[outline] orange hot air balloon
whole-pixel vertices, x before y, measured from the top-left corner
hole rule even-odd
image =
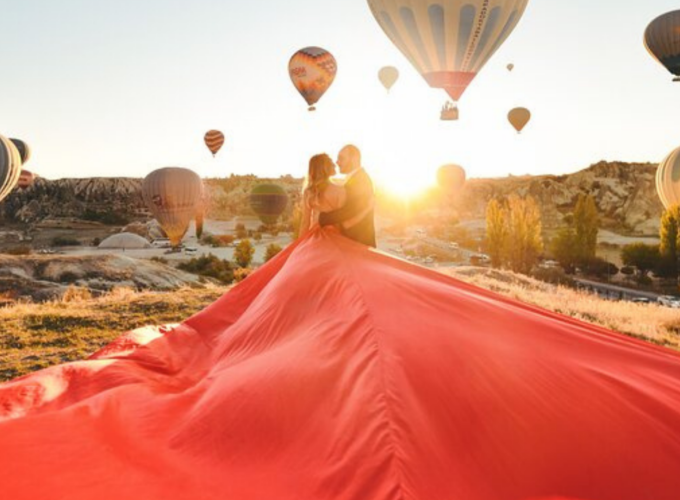
[[[309,111],[315,111],[315,105],[325,93],[333,83],[337,72],[337,62],[331,53],[319,47],[307,47],[296,52],[289,61],[289,75],[295,87],[305,100],[309,106]]]
[[[22,165],[20,153],[11,140],[0,135],[0,201],[2,201],[15,187],[19,180]]]
[[[508,119],[512,126],[516,129],[518,133],[522,133],[521,132],[531,119],[531,112],[525,108],[520,107],[514,109],[510,111],[508,115]]]
[[[206,145],[213,155],[213,158],[217,154],[224,144],[225,140],[223,133],[218,130],[211,130],[206,133],[204,137],[204,141]]]
[[[173,247],[179,246],[186,232],[192,219],[198,216],[197,231],[202,225],[203,195],[203,185],[199,176],[191,170],[177,167],[169,167],[155,170],[144,179],[142,187],[143,198],[147,206],[168,236]]]
[[[449,195],[457,194],[464,185],[466,181],[466,172],[461,166],[453,164],[448,164],[439,168],[437,172],[437,181],[440,187]]]
[[[399,78],[399,73],[398,69],[392,66],[387,66],[380,69],[379,74],[379,80],[388,91],[390,90]]]

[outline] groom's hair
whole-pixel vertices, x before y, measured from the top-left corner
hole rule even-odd
[[[361,153],[358,147],[349,143],[348,145],[344,146],[343,149],[349,156],[353,163],[361,167]]]

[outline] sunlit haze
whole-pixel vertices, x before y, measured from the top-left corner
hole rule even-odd
[[[678,144],[677,123],[680,112],[680,84],[672,84],[670,75],[648,55],[641,41],[645,27],[655,16],[679,6],[675,1],[622,2],[613,0],[560,2],[531,0],[523,20],[462,98],[460,122],[440,122],[439,112],[447,94],[429,87],[378,27],[365,0],[262,0],[255,2],[227,0],[161,1],[24,0],[4,7],[1,40],[4,62],[0,98],[0,134],[26,139],[33,147],[32,169],[46,177],[143,176],[160,166],[186,166],[207,177],[252,173],[262,177],[290,174],[302,177],[310,155],[326,151],[334,157],[343,143],[356,143],[364,152],[364,163],[377,181],[405,194],[433,183],[436,169],[445,162],[461,164],[471,177],[573,172],[599,160],[658,161]],[[312,45],[324,47],[335,55],[339,67],[336,81],[312,114],[293,87],[287,73],[287,61],[297,49]],[[516,105],[530,108],[534,118],[520,136],[507,124],[507,112]],[[204,132],[215,127],[226,134],[225,148],[213,160],[202,141]],[[398,66],[402,76],[389,95],[377,80],[377,71],[384,65]],[[512,74],[505,69],[509,62],[516,64]]]

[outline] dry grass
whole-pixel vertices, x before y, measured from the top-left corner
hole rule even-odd
[[[203,289],[184,288],[174,292],[137,292],[131,289],[119,288],[102,297],[93,298],[73,287],[62,301],[37,304],[31,303],[22,303],[0,308],[0,381],[9,379],[56,364],[85,358],[110,342],[126,331],[148,325],[179,322],[202,309],[224,293],[225,288],[209,287]]]
[[[0,382],[47,366],[84,358],[126,331],[147,325],[172,323],[180,321],[200,310],[223,294],[226,288],[210,287],[206,289],[184,289],[174,292],[139,292],[126,288],[119,288],[102,297],[92,298],[76,289],[71,290],[65,300],[44,304],[17,304],[0,308]],[[676,310],[650,305],[607,301],[586,293],[543,283],[524,276],[511,273],[477,268],[458,268],[445,271],[454,277],[497,292],[515,299],[612,329],[637,338],[680,350],[680,313]]]
[[[504,271],[488,270],[477,268],[459,268],[446,271],[446,274],[526,303],[532,304],[548,310],[566,315],[634,337],[680,351],[680,314],[678,310],[651,304],[641,304],[624,301],[612,301],[601,299],[596,295],[561,286],[550,285],[525,276]]]

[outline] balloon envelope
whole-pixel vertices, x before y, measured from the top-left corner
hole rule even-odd
[[[337,63],[333,55],[324,49],[317,47],[307,47],[296,52],[289,61],[289,75],[295,87],[305,100],[309,106],[310,111],[315,110],[314,106],[325,93],[334,81],[337,71]]]
[[[368,0],[369,7],[384,32],[432,87],[444,89],[454,101],[459,100],[473,79],[512,32],[524,13],[528,0],[434,0]]]
[[[379,72],[379,79],[383,85],[389,91],[399,78],[399,72],[397,68],[391,66],[387,66],[382,68]]]
[[[272,224],[276,222],[287,206],[288,201],[288,197],[285,191],[281,186],[274,184],[262,184],[254,187],[251,192],[250,197],[250,204],[252,209],[260,218],[266,224]]]
[[[508,71],[512,72],[515,66],[511,63],[507,65],[507,67]]]
[[[145,203],[168,236],[173,246],[178,246],[186,232],[191,221],[202,210],[203,190],[203,185],[199,176],[191,170],[175,167],[169,167],[154,171],[145,178],[142,187],[142,192]]]
[[[461,166],[453,164],[445,165],[439,168],[437,172],[437,181],[440,187],[449,194],[455,194],[464,186],[466,179],[466,172]]]
[[[225,141],[223,133],[217,130],[211,130],[206,133],[204,137],[204,141],[206,145],[213,155],[214,157],[222,147]]]
[[[515,108],[508,113],[508,119],[512,126],[519,132],[521,132],[531,119],[531,113],[528,109],[524,108]]]
[[[650,54],[671,72],[676,77],[675,81],[680,81],[680,10],[676,10],[662,15],[651,22],[645,31],[644,40],[645,45]]]
[[[0,201],[2,201],[15,187],[19,180],[21,172],[21,157],[19,152],[12,141],[0,135]]]
[[[18,183],[18,187],[23,190],[29,188],[34,182],[37,177],[38,176],[33,173],[25,169],[20,171],[20,177]]]
[[[24,164],[30,160],[31,154],[31,149],[25,141],[19,139],[11,138],[10,140],[14,145],[20,153],[21,161]]]
[[[656,179],[657,189],[660,199],[667,210],[672,206],[680,203],[680,148],[677,148],[662,161],[658,167]]]

